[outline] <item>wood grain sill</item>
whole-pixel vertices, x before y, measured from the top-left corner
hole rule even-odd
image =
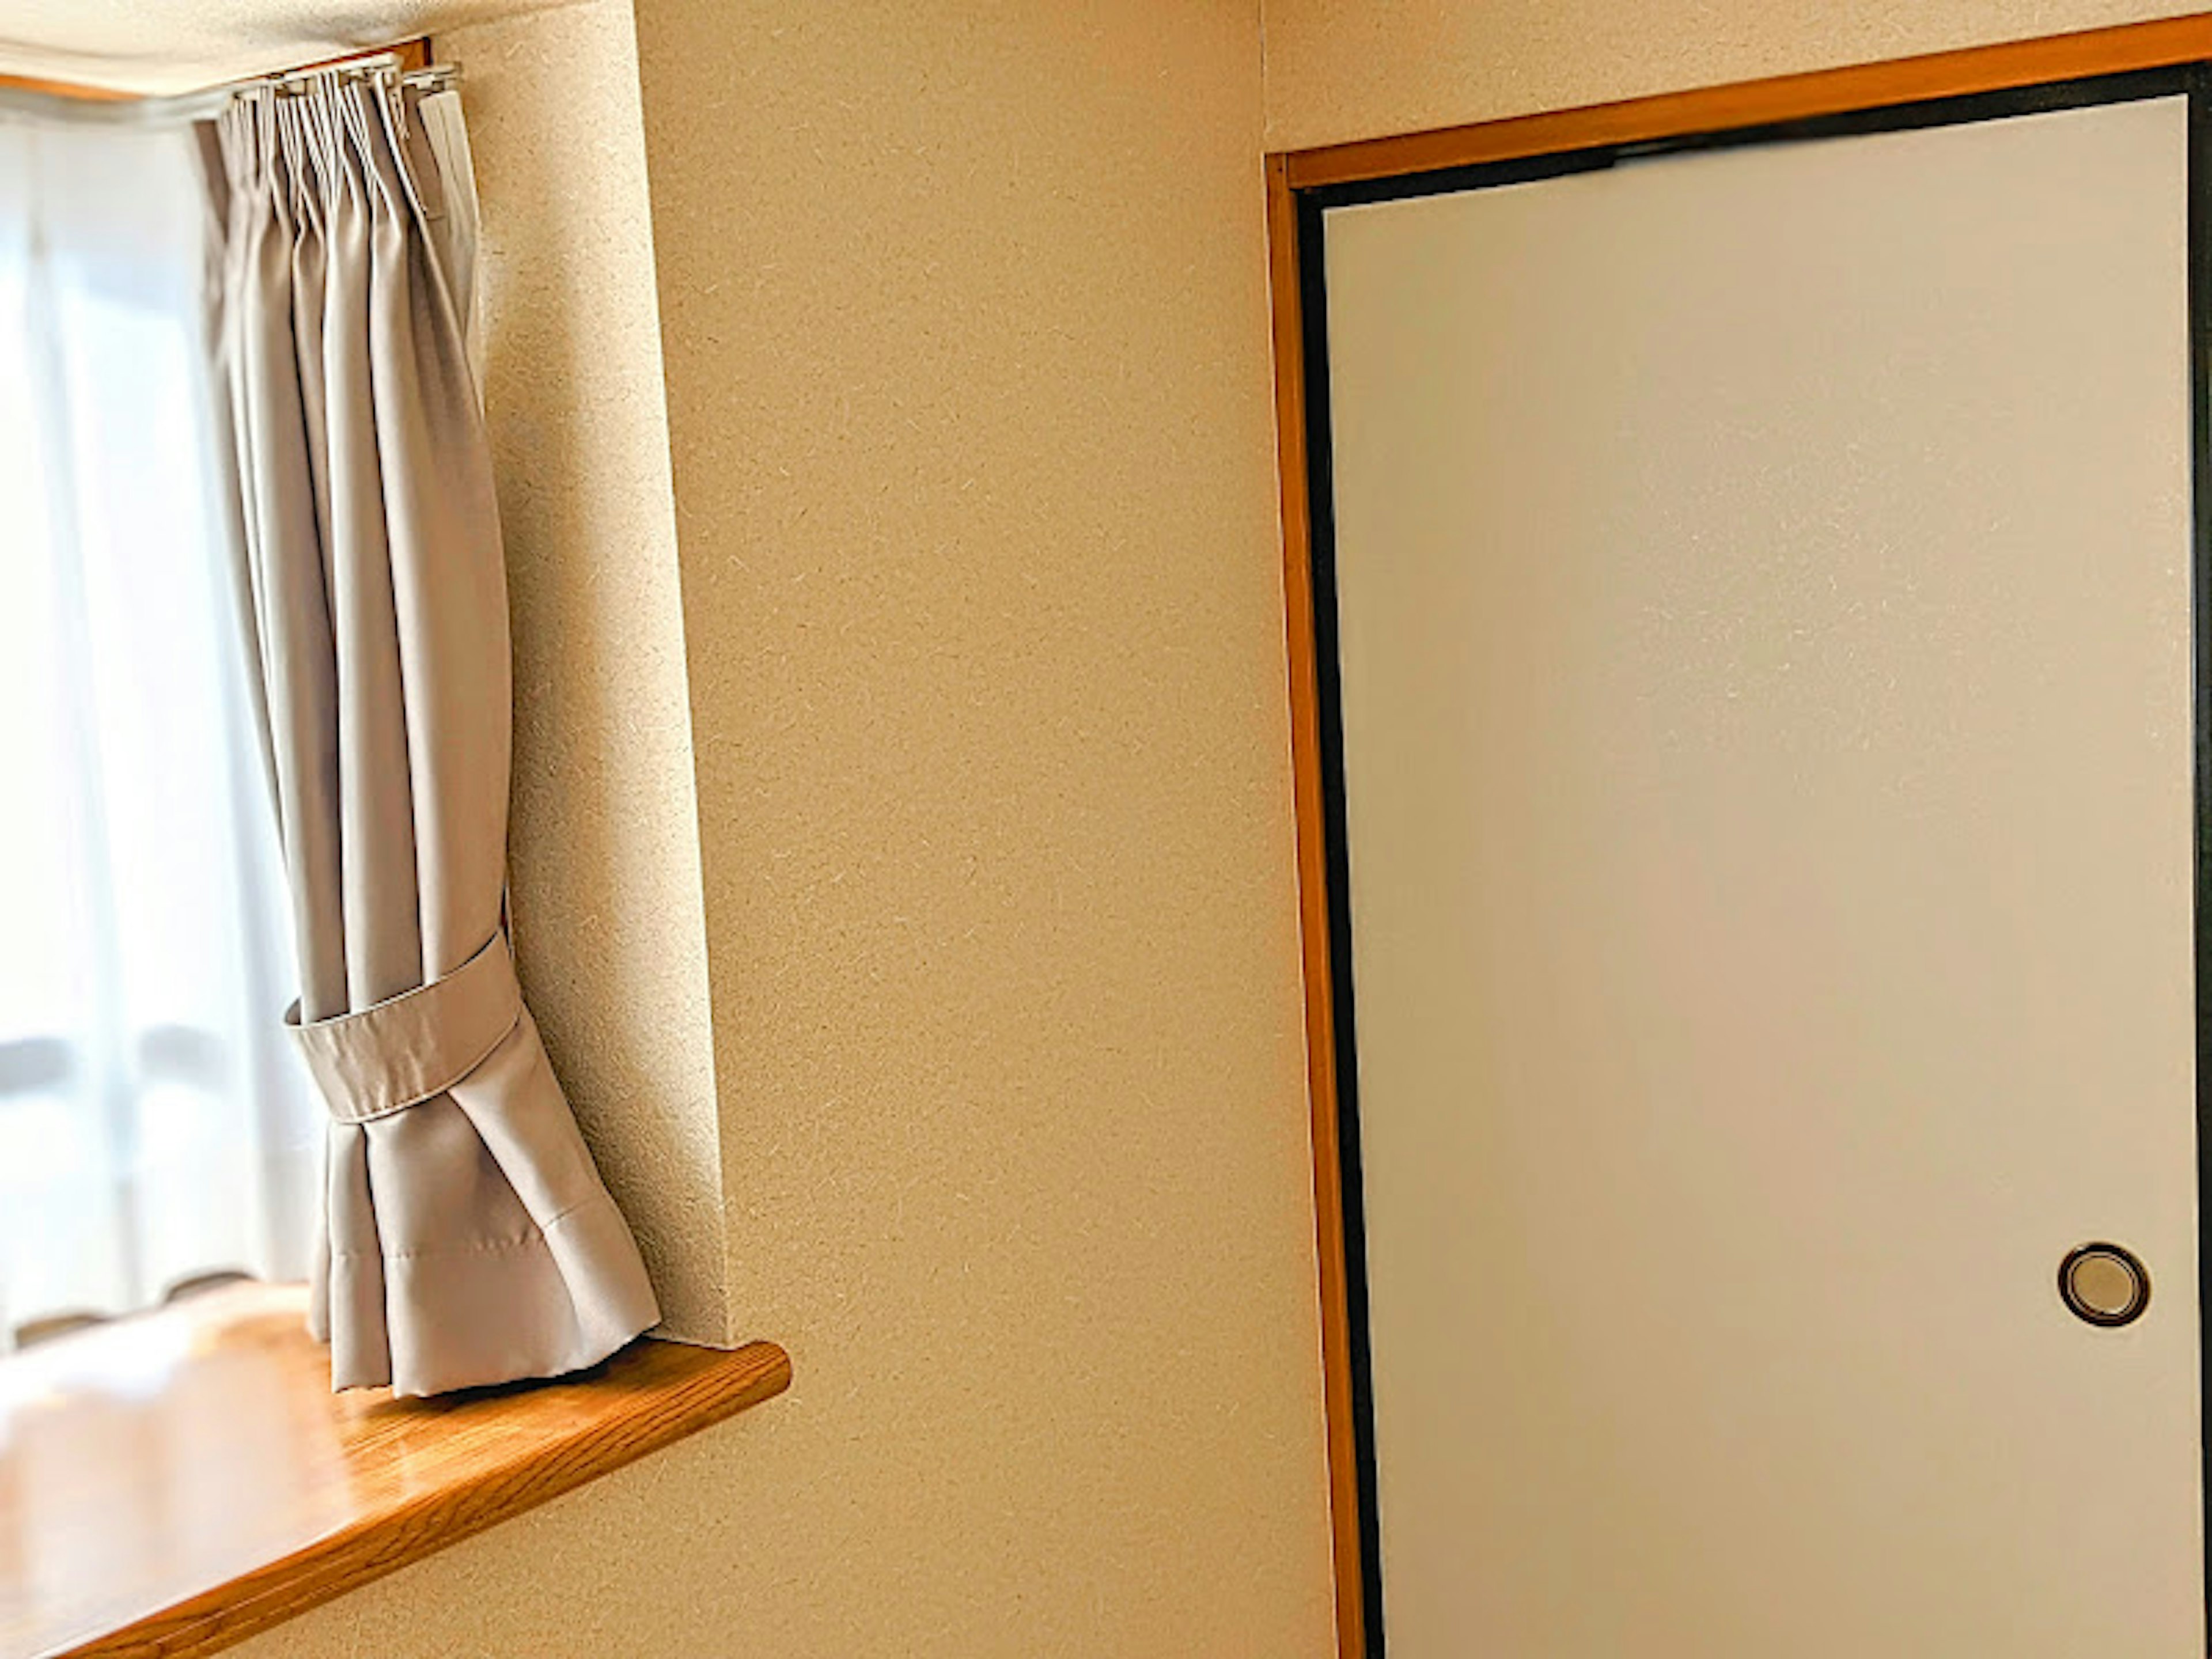
[[[0,1659],[82,1659],[210,1654],[782,1392],[792,1376],[785,1352],[764,1341],[726,1352],[644,1339],[580,1377],[422,1401],[395,1401],[381,1389],[331,1394],[326,1352],[305,1334],[303,1289],[252,1285],[226,1289],[0,1359]]]

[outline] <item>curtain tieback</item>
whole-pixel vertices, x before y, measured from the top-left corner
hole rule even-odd
[[[443,1093],[473,1071],[512,1030],[523,1012],[521,994],[504,931],[495,931],[486,945],[451,975],[356,1012],[303,1024],[297,1001],[286,1012],[288,1026],[335,1120],[353,1124],[389,1115]]]

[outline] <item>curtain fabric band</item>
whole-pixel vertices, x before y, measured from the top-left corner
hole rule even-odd
[[[356,1124],[390,1115],[444,1093],[469,1075],[510,1032],[524,1011],[521,994],[505,933],[500,931],[455,973],[354,1013],[319,1021],[302,1021],[296,1000],[286,1012],[286,1024],[335,1121]]]

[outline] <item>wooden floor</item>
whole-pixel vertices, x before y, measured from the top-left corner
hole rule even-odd
[[[331,1394],[327,1352],[305,1332],[303,1289],[253,1285],[228,1288],[0,1358],[0,1659],[50,1659],[51,1656],[202,1654],[217,1650],[784,1390],[791,1376],[784,1351],[763,1342],[726,1352],[643,1340],[580,1378],[424,1401],[394,1401],[384,1390]]]

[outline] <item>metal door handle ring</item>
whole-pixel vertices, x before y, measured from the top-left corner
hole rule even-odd
[[[2142,1261],[2125,1248],[2103,1241],[2081,1244],[2069,1253],[2060,1265],[2057,1279],[2060,1295],[2069,1310],[2088,1324],[2107,1328],[2125,1326],[2140,1318],[2150,1302],[2151,1279]]]

